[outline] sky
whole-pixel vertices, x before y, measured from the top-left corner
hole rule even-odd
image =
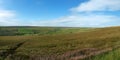
[[[0,26],[53,26],[70,27],[99,27],[116,26],[120,26],[120,0],[0,0]]]

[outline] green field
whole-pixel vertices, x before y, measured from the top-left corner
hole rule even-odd
[[[0,30],[0,52],[2,52],[11,47],[17,46],[15,45],[19,43],[25,41],[25,43],[18,48],[12,56],[13,58],[14,56],[14,60],[28,60],[32,59],[37,60],[53,60],[57,57],[59,57],[64,58],[61,56],[66,55],[70,57],[63,56],[67,59],[63,59],[65,60],[70,60],[72,56],[73,58],[79,55],[72,55],[72,53],[77,54],[72,51],[74,51],[81,50],[87,48],[93,49],[91,48],[93,48],[101,50],[106,49],[110,47],[112,48],[120,45],[120,27],[116,27],[98,28],[76,28],[68,27],[70,28],[62,27],[28,27],[1,27]],[[114,60],[114,59],[116,60],[120,58],[119,54],[119,50],[119,49],[114,50],[116,51],[112,51],[107,54],[99,55],[94,57],[92,60],[104,60],[109,59]],[[118,54],[113,55],[113,53],[118,53]],[[80,54],[80,52],[76,53],[79,54]],[[8,59],[9,57],[5,58]],[[114,57],[111,57],[112,56]],[[2,57],[1,58],[2,60]]]
[[[120,49],[119,49],[112,51],[105,54],[102,54],[94,57],[92,60],[120,60]]]
[[[53,35],[58,34],[65,34],[72,33],[85,32],[90,31],[95,29],[93,28],[87,28],[89,27],[84,28],[70,27],[33,27],[27,26],[29,27],[25,26],[20,26],[22,27],[0,27],[0,36],[14,36],[27,35],[51,35],[55,34]]]

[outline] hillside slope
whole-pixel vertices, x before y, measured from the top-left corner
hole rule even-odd
[[[98,30],[87,32],[83,32],[68,34],[52,35],[47,35],[41,36],[43,35],[35,36],[37,35],[29,36],[0,36],[0,49],[5,49],[16,44],[17,43],[24,41],[27,41],[22,45],[24,46],[22,46],[17,50],[16,55],[23,56],[35,57],[42,56],[61,55],[67,52],[78,50],[86,48],[93,48],[104,49],[109,47],[113,47],[119,45],[120,45],[120,27],[109,27],[107,28],[99,28]]]

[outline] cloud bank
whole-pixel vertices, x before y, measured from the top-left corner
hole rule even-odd
[[[36,26],[40,26],[38,25],[43,26],[62,26],[65,27],[63,26],[72,27],[99,27],[112,26],[111,22],[112,23],[116,21],[119,21],[120,19],[120,18],[115,16],[109,15],[84,15],[86,16],[82,15],[70,15],[72,16],[67,16],[59,19],[46,21],[42,20],[44,21],[39,21],[35,22],[37,21],[32,21],[32,24],[30,25]],[[109,23],[109,25],[106,24]]]
[[[72,8],[71,7],[71,11],[76,12],[86,12],[99,11],[120,11],[120,5],[119,7],[120,3],[120,0],[90,0],[90,1],[80,4],[79,5],[79,6]]]
[[[0,26],[5,26],[14,25],[18,25],[20,23],[17,21],[20,21],[16,19],[16,15],[15,12],[14,12],[10,10],[0,9]]]

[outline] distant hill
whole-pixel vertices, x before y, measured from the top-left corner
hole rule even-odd
[[[14,36],[18,35],[16,36],[21,35],[40,35],[53,34],[66,34],[71,33],[84,32],[93,30],[93,28],[86,28],[72,27],[45,27],[31,26],[2,26],[4,27],[0,27],[0,36]]]

